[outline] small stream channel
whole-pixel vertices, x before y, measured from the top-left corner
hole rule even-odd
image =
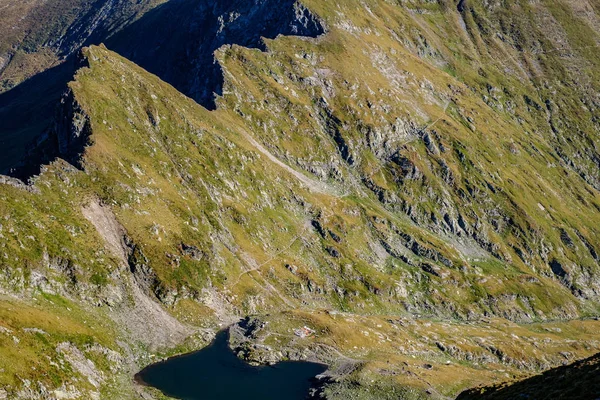
[[[136,374],[135,379],[138,383],[158,389],[168,396],[185,400],[282,400],[306,400],[315,376],[324,372],[328,367],[319,363],[288,361],[278,363],[272,366],[252,366],[239,359],[228,346],[229,331],[219,332],[211,345],[197,352],[175,357],[149,366]]]

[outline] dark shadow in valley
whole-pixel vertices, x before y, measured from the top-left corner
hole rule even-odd
[[[270,366],[252,366],[239,359],[228,346],[228,330],[219,332],[211,345],[197,352],[177,357],[149,366],[137,374],[135,378],[138,383],[156,388],[171,397],[189,400],[227,400],[231,399],[260,400],[302,400],[307,398],[315,376],[322,373],[327,369],[325,365],[307,362],[283,362]]]
[[[600,353],[584,360],[549,370],[541,374],[515,383],[479,388],[470,389],[458,395],[457,400],[506,400],[519,399],[542,400],[591,400],[600,398]]]
[[[280,35],[291,35],[317,37],[325,32],[323,25],[311,12],[293,0],[171,0],[153,9],[131,24],[111,35],[111,30],[101,25],[93,32],[82,32],[86,27],[80,21],[66,32],[72,32],[73,38],[65,37],[65,43],[97,44],[104,42],[108,47],[164,80],[208,109],[214,109],[216,96],[221,95],[224,81],[222,69],[214,57],[214,51],[224,45],[237,45],[264,50],[265,46],[262,38],[274,38]],[[55,132],[62,125],[55,122],[56,114],[65,114],[58,106],[77,67],[77,57],[71,56],[63,64],[33,77],[0,96],[0,173],[26,180],[39,172],[40,166],[57,157],[76,160],[83,150],[81,143],[77,143],[78,147],[67,149],[68,153],[60,153],[56,144],[62,132]],[[105,7],[108,0],[98,0],[93,7]]]

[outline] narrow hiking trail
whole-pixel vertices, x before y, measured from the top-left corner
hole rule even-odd
[[[310,190],[316,193],[334,196],[337,197],[342,197],[347,196],[347,193],[340,190],[329,184],[310,178],[286,164],[280,160],[257,141],[248,133],[242,129],[242,136],[255,147],[258,151],[264,155],[271,161],[295,177]]]

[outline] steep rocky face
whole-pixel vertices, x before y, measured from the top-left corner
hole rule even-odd
[[[53,105],[54,115],[51,120],[50,125],[45,128],[44,132],[28,144],[25,154],[20,156],[19,160],[11,165],[10,174],[25,181],[39,173],[42,166],[51,162],[58,157],[76,166],[80,166],[79,162],[85,148],[89,143],[91,132],[89,117],[74,97],[71,89],[67,89],[61,97],[58,103]],[[74,64],[81,68],[85,67],[88,61],[81,57]]]
[[[83,151],[84,147],[88,142],[91,132],[90,120],[86,113],[81,108],[74,98],[72,93],[68,92],[61,101],[60,113],[57,118],[53,134],[55,136],[57,144],[57,156],[62,158],[75,165],[79,164],[77,158]]]
[[[4,0],[0,4],[2,11],[0,18],[0,120],[0,172],[11,174],[25,180],[38,171],[45,158],[34,161],[37,146],[49,134],[62,96],[78,65],[77,53],[85,43],[99,43],[162,1],[154,0],[140,2],[128,0],[71,0],[29,1],[21,2]]]
[[[20,2],[5,0],[0,3],[3,9],[0,19],[0,93],[17,85],[22,81],[55,65],[76,52],[86,43],[95,43],[104,39],[164,0],[153,0],[141,2],[126,0],[55,0],[44,1],[32,0]]]
[[[315,37],[325,32],[321,22],[301,4],[293,1],[271,2],[173,0],[154,9],[125,30],[121,28],[149,8],[152,3],[136,7],[127,0],[114,1],[101,0],[89,5],[72,6],[72,13],[78,17],[64,28],[66,32],[50,34],[48,39],[41,38],[31,39],[36,44],[53,50],[59,59],[69,59],[61,64],[33,78],[11,92],[0,95],[0,118],[7,121],[0,129],[0,135],[6,154],[0,162],[0,171],[26,180],[38,171],[39,166],[53,158],[47,148],[43,150],[47,157],[35,159],[40,152],[39,145],[52,132],[59,97],[78,66],[76,53],[84,44],[106,42],[110,46],[171,84],[209,109],[215,108],[215,97],[222,93],[223,73],[213,54],[220,46],[229,45],[264,48],[262,38],[274,38],[280,35],[294,35]]]
[[[227,0],[221,1],[175,0],[167,3],[150,12],[142,19],[106,42],[107,46],[158,76],[209,109],[215,109],[215,96],[222,93],[223,78],[220,65],[216,62],[213,53],[223,45],[237,45],[252,48],[264,49],[262,38],[274,38],[280,35],[291,35],[316,37],[324,33],[324,29],[320,21],[308,10],[295,0],[275,1],[245,1]]]

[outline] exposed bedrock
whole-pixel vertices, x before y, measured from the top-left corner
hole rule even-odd
[[[263,38],[274,38],[280,35],[292,35],[316,37],[324,33],[324,28],[320,21],[308,10],[295,0],[255,0],[251,1],[235,0],[212,1],[206,0],[175,0],[158,7],[117,35],[107,41],[107,46],[163,79],[207,108],[211,109],[215,107],[215,94],[221,94],[223,79],[221,68],[214,58],[214,51],[224,45],[238,45],[246,47],[264,49]]]
[[[10,91],[0,95],[0,116],[5,123],[0,128],[0,172],[26,180],[39,171],[39,166],[56,157],[64,157],[61,151],[49,152],[46,138],[54,134],[64,105],[66,85],[81,63],[74,62],[76,51],[83,45],[105,42],[107,46],[164,80],[209,109],[215,109],[215,96],[221,94],[223,83],[222,71],[214,56],[214,51],[224,45],[237,45],[265,50],[263,38],[275,38],[280,35],[292,35],[316,37],[324,33],[325,29],[320,20],[296,0],[255,0],[251,1],[231,0],[212,1],[204,0],[172,0],[155,8],[124,29],[116,31],[109,29],[105,20],[107,13],[114,8],[113,1],[98,2],[95,6],[100,9],[90,13],[86,23],[78,20],[69,29],[58,45],[58,51],[69,59],[60,66],[33,77]],[[45,147],[40,155],[39,145],[43,142]],[[78,156],[69,151],[69,156]]]

